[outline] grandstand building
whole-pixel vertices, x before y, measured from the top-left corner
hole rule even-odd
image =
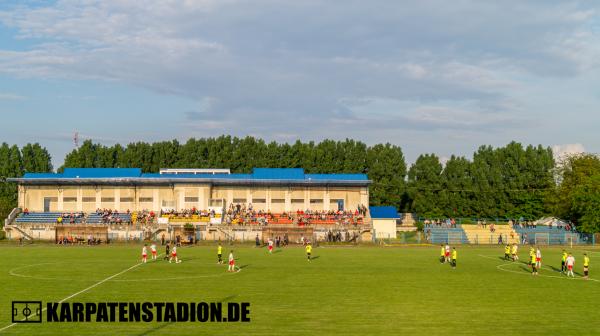
[[[23,177],[7,179],[18,184],[18,206],[4,222],[8,238],[17,238],[59,240],[64,237],[93,235],[99,239],[155,239],[167,233],[172,240],[175,236],[194,237],[198,240],[215,239],[249,239],[258,236],[291,235],[296,238],[323,236],[335,228],[339,230],[350,227],[357,230],[370,224],[368,213],[370,179],[364,174],[306,174],[302,168],[254,168],[251,174],[233,174],[227,169],[162,169],[157,173],[143,173],[139,168],[67,168],[61,173],[26,173]]]
[[[18,183],[18,204],[21,209],[27,209],[31,212],[92,212],[98,209],[115,209],[121,212],[148,210],[157,211],[171,209],[207,209],[211,207],[221,207],[228,204],[251,204],[258,210],[277,212],[287,212],[300,210],[355,210],[359,204],[369,205],[368,187],[370,182],[365,174],[306,174],[302,168],[255,168],[251,174],[232,174],[227,170],[164,169],[157,173],[143,173],[139,168],[65,168],[63,173],[27,173],[21,178],[13,178],[8,181]]]

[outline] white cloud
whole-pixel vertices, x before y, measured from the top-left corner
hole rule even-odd
[[[18,6],[0,13],[0,22],[16,31],[15,38],[29,43],[29,48],[0,47],[0,73],[29,78],[88,79],[119,82],[160,93],[186,97],[198,102],[195,111],[166,111],[178,115],[186,133],[205,129],[207,133],[270,134],[282,139],[288,134],[310,137],[350,137],[361,134],[373,141],[388,140],[388,134],[404,134],[408,131],[431,132],[477,132],[479,136],[467,139],[472,143],[480,143],[489,139],[481,135],[531,126],[533,134],[540,123],[530,122],[529,100],[542,99],[519,94],[529,87],[544,87],[546,77],[575,80],[583,73],[594,74],[600,58],[600,44],[593,23],[598,21],[598,12],[585,3],[524,1],[510,5],[503,2],[459,1],[450,6],[444,0],[432,0],[412,2],[350,0],[344,4],[319,0],[294,2],[213,0],[88,1],[60,0],[54,3],[34,7]],[[545,115],[545,120],[551,122],[556,115]],[[510,137],[513,133],[506,131],[503,136]]]
[[[571,155],[585,153],[585,149],[583,145],[579,143],[575,143],[573,144],[561,144],[552,146],[553,155],[556,161],[558,162]]]
[[[26,98],[26,97],[21,95],[12,93],[4,92],[0,92],[0,100],[25,100]]]

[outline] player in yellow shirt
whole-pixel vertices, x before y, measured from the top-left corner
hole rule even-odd
[[[563,249],[561,265],[561,273],[564,273],[566,270],[566,266],[567,252]]]
[[[218,260],[218,264],[222,264],[223,263],[222,256],[222,246],[220,242],[218,245],[217,252]]]
[[[456,246],[455,248],[454,246],[452,253],[452,259],[451,264],[453,268],[456,268],[457,256]]]
[[[512,247],[512,257],[513,261],[515,261],[519,259],[518,254],[518,246],[515,242]]]
[[[584,253],[583,269],[584,275],[584,279],[589,279],[589,264],[590,260],[586,253]]]
[[[439,245],[441,246],[440,263],[445,263],[445,249],[443,244]]]
[[[505,260],[509,260],[510,258],[511,248],[509,244],[508,243],[505,247],[504,254],[504,258]]]
[[[307,256],[307,260],[310,261],[311,261],[312,246],[310,242],[308,242],[305,248]]]
[[[536,259],[536,255],[534,254],[532,254],[530,258],[530,260],[532,271],[532,275],[538,275],[537,264]]]

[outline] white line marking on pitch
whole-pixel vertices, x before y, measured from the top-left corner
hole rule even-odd
[[[571,278],[563,276],[557,276],[540,274],[539,276],[551,278],[563,279],[568,280],[579,280],[600,282],[600,280],[592,278],[585,279],[582,277]],[[512,262],[508,263],[504,263],[496,266],[497,269],[503,271],[518,274],[529,275],[529,273],[519,272],[521,271],[509,270],[503,268],[503,266],[514,265],[515,263],[516,262]],[[499,257],[494,257],[483,255],[477,255],[484,258],[486,258],[496,260],[501,260],[497,258]],[[543,266],[541,267],[545,267],[550,270],[554,271],[553,269],[547,266]]]
[[[67,297],[63,299],[58,302],[59,304],[64,302],[72,298],[98,286],[103,283],[108,281],[137,267],[143,264],[144,263],[138,263],[124,270],[106,278],[86,288]],[[2,328],[0,328],[0,332],[1,332],[14,326],[19,324],[15,322]],[[44,308],[40,311],[42,313],[48,309]]]

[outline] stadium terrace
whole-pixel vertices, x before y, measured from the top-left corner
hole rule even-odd
[[[10,178],[9,182],[18,183],[18,206],[7,219],[5,229],[9,238],[44,239],[67,243],[74,241],[140,240],[161,238],[191,241],[211,239],[253,239],[259,236],[300,242],[304,237],[312,239],[316,234],[329,240],[352,240],[370,230],[371,222],[368,209],[370,181],[366,174],[306,174],[302,168],[254,168],[250,174],[232,174],[229,169],[162,169],[157,173],[144,173],[138,168],[65,168],[62,173],[26,173],[22,178]],[[395,236],[395,222],[388,228]]]

